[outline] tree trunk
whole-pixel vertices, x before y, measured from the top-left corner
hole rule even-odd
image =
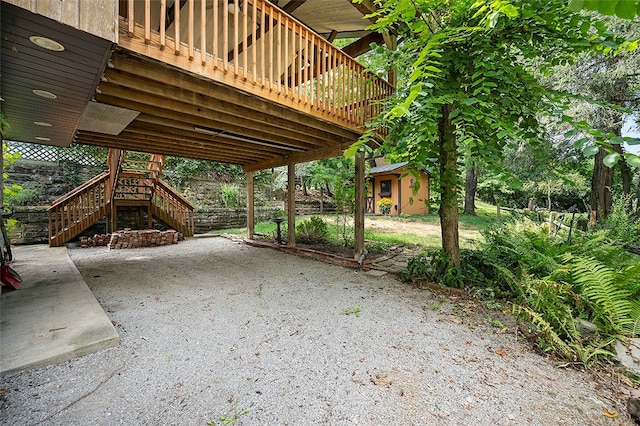
[[[473,215],[475,216],[475,197],[477,189],[478,170],[477,165],[474,160],[466,168],[465,190],[464,209],[464,214]]]
[[[622,184],[622,188],[623,194],[629,196],[631,192],[632,175],[631,170],[629,166],[624,158],[624,150],[620,144],[614,144],[613,149],[621,155],[621,159],[618,162],[616,167],[618,167],[620,171]]]
[[[439,213],[441,224],[442,246],[445,252],[450,257],[449,266],[456,266],[460,264],[460,259],[458,225],[457,186],[457,143],[454,132],[454,128],[451,123],[450,118],[450,114],[454,109],[454,105],[450,104],[446,104],[441,107],[441,111],[442,115],[438,124],[440,175],[441,202]]]
[[[604,149],[600,148],[594,159],[594,168],[592,177],[590,199],[590,205],[592,212],[596,212],[596,221],[601,222],[609,215],[612,205],[612,199],[611,188],[613,184],[614,169],[608,167],[603,164],[603,160],[607,153]]]

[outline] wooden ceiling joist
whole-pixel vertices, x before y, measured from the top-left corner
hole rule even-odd
[[[96,96],[98,101],[154,115],[158,115],[177,120],[181,116],[202,118],[202,122],[197,126],[205,129],[220,130],[261,140],[267,141],[271,140],[269,134],[277,145],[299,148],[311,148],[317,145],[299,141],[294,138],[286,137],[282,134],[272,134],[273,126],[266,126],[250,128],[238,125],[243,123],[237,117],[203,108],[203,107],[143,93],[130,89],[114,86],[104,93]]]
[[[324,138],[334,135],[345,140],[354,140],[358,138],[359,134],[351,130],[306,115],[277,104],[241,92],[235,89],[195,76],[167,67],[159,67],[147,60],[125,53],[117,53],[112,56],[112,63],[114,68],[158,82],[194,92],[215,94],[216,99],[233,104],[242,106],[257,112],[268,114],[272,120],[280,123],[295,122],[300,132],[307,134],[317,135],[313,130],[319,131]],[[337,143],[340,140],[333,138]]]
[[[199,141],[203,144],[210,144],[218,148],[223,148],[234,151],[236,153],[245,155],[250,154],[256,154],[256,148],[249,146],[245,143],[237,142],[222,135],[218,136],[211,136],[201,135],[194,132],[182,132],[165,127],[134,124],[127,128],[127,133],[132,134],[147,135],[159,138],[160,141],[168,138],[182,142]],[[286,154],[292,152],[301,152],[304,150],[290,150],[280,149],[267,145],[258,145],[261,152],[277,155]]]
[[[247,144],[227,137],[223,134],[213,137],[200,134],[194,131],[192,125],[179,121],[149,116],[141,114],[137,119],[135,125],[142,124],[144,129],[158,130],[170,135],[177,137],[182,137],[187,136],[194,139],[203,141],[203,143],[214,141],[218,143],[223,143],[229,149],[240,152],[246,151],[249,152],[255,152],[255,146],[247,146]],[[290,152],[290,149],[285,149],[271,145],[266,145],[259,148],[265,152],[271,152],[275,154],[280,154]]]
[[[199,147],[196,143],[191,143],[187,146],[180,142],[175,140],[161,140],[145,136],[136,137],[126,134],[120,135],[116,137],[108,135],[82,131],[77,134],[77,143],[127,150],[134,146],[142,152],[154,152],[161,155],[176,155],[175,152],[180,152],[180,156],[188,158],[193,158],[237,164],[253,163],[258,154],[251,156],[238,155],[237,153],[229,154],[224,150],[211,150],[208,146]]]
[[[316,131],[300,132],[294,123],[270,123],[268,114],[259,113],[237,105],[227,103],[201,93],[195,93],[180,88],[149,81],[144,81],[134,76],[127,76],[123,73],[112,73],[107,73],[107,82],[101,83],[100,90],[103,94],[115,97],[134,100],[145,103],[145,97],[149,97],[155,102],[160,101],[166,104],[171,103],[176,112],[192,112],[194,108],[207,114],[209,119],[232,126],[236,130],[228,129],[228,131],[237,132],[244,130],[253,133],[252,137],[258,137],[256,131],[264,132],[266,140],[276,137],[284,143],[296,146],[300,140],[312,145],[322,145],[326,142],[321,133]],[[136,96],[129,96],[131,92],[136,92]],[[163,104],[153,104],[162,107]],[[304,142],[299,144],[304,147]],[[308,133],[314,133],[313,137]]]

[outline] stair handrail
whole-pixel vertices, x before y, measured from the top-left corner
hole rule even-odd
[[[163,181],[158,179],[152,204],[155,209],[157,209],[161,216],[166,215],[167,219],[171,219],[176,222],[173,224],[166,222],[187,236],[192,236],[195,231],[195,216],[193,204]],[[160,217],[164,220],[166,218]]]
[[[51,206],[46,210],[49,211],[67,202],[81,193],[85,191],[91,187],[99,183],[110,176],[109,171],[103,171],[103,172],[69,192],[60,197],[52,202]]]
[[[173,188],[167,183],[162,180],[163,179],[158,179],[158,185],[164,190],[171,193],[174,197],[180,200],[182,204],[186,205],[189,209],[193,210],[194,208],[193,204],[190,201],[180,194]]]

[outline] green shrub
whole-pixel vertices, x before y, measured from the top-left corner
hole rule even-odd
[[[312,216],[307,220],[296,225],[296,240],[303,243],[324,243],[328,242],[329,232],[328,226],[320,217]]]
[[[220,189],[221,191],[221,197],[224,204],[226,208],[235,208],[239,206],[240,194],[240,190],[236,185],[232,184],[222,184]]]
[[[461,250],[461,266],[455,269],[447,268],[448,258],[438,249],[410,259],[404,278],[427,279],[444,285],[457,287],[464,285],[473,289],[472,294],[501,298],[510,302],[513,314],[528,321],[534,328],[529,334],[541,350],[572,360],[588,364],[598,363],[611,356],[611,347],[617,338],[640,335],[640,262],[638,257],[625,252],[623,246],[611,240],[609,231],[604,230],[593,233],[576,234],[572,244],[568,244],[565,239],[550,236],[545,226],[538,226],[526,218],[487,229],[483,234],[484,240],[477,250]],[[578,317],[596,325],[598,330],[595,335],[582,337],[576,327]]]

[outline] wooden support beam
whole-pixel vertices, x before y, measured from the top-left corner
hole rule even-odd
[[[372,43],[381,44],[385,41],[381,33],[373,32],[359,39],[344,47],[342,50],[344,52],[348,55],[354,58],[363,54],[371,50],[370,46]]]
[[[333,29],[327,38],[327,40],[329,43],[333,43],[333,41],[337,38],[338,34],[338,31],[334,30]]]
[[[288,209],[287,213],[288,221],[287,246],[291,247],[295,247],[295,216],[296,212],[295,199],[295,163],[288,163]]]
[[[354,7],[364,16],[374,13],[377,9],[370,0],[364,0],[361,2],[355,3],[350,0],[346,0]],[[368,18],[374,25],[377,21],[377,17],[370,17]]]
[[[287,13],[292,14],[294,11],[305,3],[305,0],[294,0],[290,1],[282,7],[282,10],[286,12]]]
[[[341,155],[352,143],[340,144],[301,153],[294,153],[287,156],[279,156],[262,161],[243,165],[243,169],[245,172],[250,171],[255,171],[282,166],[291,162],[300,163],[321,159],[335,157]]]
[[[366,189],[365,184],[365,152],[357,152],[355,159],[355,197],[354,220],[354,243],[355,247],[354,256],[355,260],[360,260],[365,252],[364,243],[364,237],[365,203],[365,193]]]
[[[253,172],[246,172],[247,188],[247,236],[250,240],[254,238],[255,226],[255,216],[254,193],[254,179]]]

